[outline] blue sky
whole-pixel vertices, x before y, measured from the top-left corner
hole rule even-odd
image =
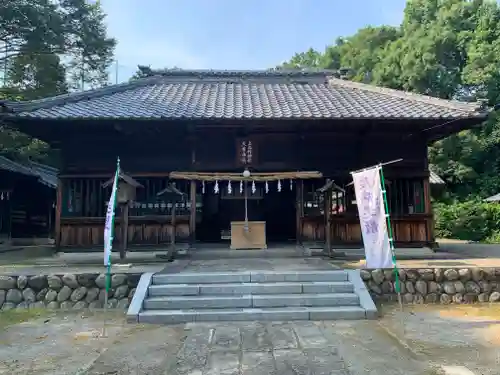
[[[115,54],[118,70],[118,81],[125,81],[133,74],[138,64],[150,65],[154,68],[173,67],[188,69],[264,69],[273,67],[288,59],[296,52],[304,51],[311,47],[322,50],[339,36],[352,35],[359,27],[382,24],[397,25],[402,21],[405,0],[187,0],[100,0],[107,15],[108,33],[119,41]],[[114,71],[111,75],[114,81]]]

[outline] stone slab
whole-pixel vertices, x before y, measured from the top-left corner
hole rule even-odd
[[[376,319],[379,314],[376,306],[365,284],[361,278],[360,271],[359,269],[357,270],[347,270],[349,281],[353,284],[354,288],[354,292],[358,295],[361,307],[365,310],[365,318],[370,319]]]
[[[220,272],[194,273],[189,273],[170,274],[157,274],[153,276],[153,285],[170,284],[199,284],[222,283],[233,283],[250,282],[250,272],[226,272],[228,273]]]
[[[254,282],[303,282],[326,281],[348,281],[347,274],[345,271],[323,271],[319,270],[315,271],[305,270],[289,272],[251,272],[251,281]]]
[[[147,298],[144,302],[144,309],[154,309],[156,310],[161,309],[169,310],[176,309],[212,309],[235,308],[248,308],[252,307],[252,298],[250,294],[245,296],[179,296],[157,297]]]
[[[351,282],[347,281],[345,282],[311,282],[302,284],[302,293],[354,293],[354,287]]]
[[[199,285],[187,284],[176,284],[172,285],[150,285],[149,290],[149,296],[186,296],[199,295],[200,291]]]
[[[243,351],[241,361],[241,375],[276,375],[277,371],[275,361],[271,351],[267,351]]]
[[[256,295],[252,296],[253,303],[253,307],[281,307],[304,306],[343,306],[347,305],[352,306],[354,305],[359,306],[359,299],[357,295],[353,293],[337,293],[335,294],[288,294],[276,295]]]
[[[350,320],[365,319],[365,310],[359,307],[353,306],[345,307],[347,306],[338,306],[336,307],[320,307],[310,308],[309,315],[310,313],[310,320]]]
[[[147,295],[149,286],[150,286],[153,275],[153,273],[144,273],[141,277],[138,284],[134,295],[127,311],[126,318],[128,322],[139,322],[139,315],[143,308],[143,302]]]

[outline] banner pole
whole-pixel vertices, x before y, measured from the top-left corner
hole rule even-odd
[[[396,290],[401,311],[403,311],[403,306],[401,294],[401,288],[398,269],[397,267],[392,227],[390,218],[389,211],[385,181],[382,165],[380,163],[378,166],[379,170],[381,186],[384,203],[384,209],[385,213],[389,244],[391,252],[392,257],[393,269],[395,277],[395,290]]]
[[[106,247],[108,246],[109,250],[106,261],[105,293],[104,300],[104,311],[103,324],[102,337],[107,337],[106,328],[106,320],[108,307],[109,293],[110,288],[111,284],[111,261],[112,247],[114,235],[115,209],[116,208],[117,196],[118,181],[120,173],[120,160],[118,156],[117,161],[116,170],[112,187],[112,191],[108,206],[105,228],[105,232],[109,230],[109,236],[104,236],[108,243],[104,244],[106,253]],[[109,228],[106,228],[109,220]]]

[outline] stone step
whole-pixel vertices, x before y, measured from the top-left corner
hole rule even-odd
[[[139,313],[138,318],[138,323],[169,324],[192,322],[231,321],[282,321],[305,320],[353,320],[369,318],[363,308],[354,306],[336,306],[334,307],[298,307],[276,308],[266,308],[216,309],[212,310],[208,309],[202,310],[147,310]]]
[[[204,284],[227,283],[243,283],[290,282],[315,282],[322,281],[339,282],[348,280],[348,273],[342,270],[334,271],[304,271],[288,272],[268,271],[234,272],[221,273],[217,272],[199,273],[156,274],[153,276],[152,285],[173,284]]]
[[[265,283],[233,283],[211,284],[183,284],[161,285],[151,285],[148,290],[149,296],[183,296],[206,295],[216,295],[279,294],[322,293],[351,293],[355,290],[351,282],[345,281],[340,282],[287,282]]]
[[[271,307],[322,306],[359,306],[359,297],[353,293],[330,293],[328,294],[285,294],[263,295],[243,295],[239,296],[235,295],[223,296],[180,296],[158,297],[152,297],[145,299],[143,306],[145,310],[204,309],[229,309],[238,308]]]

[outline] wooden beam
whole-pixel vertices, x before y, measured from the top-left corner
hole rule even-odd
[[[301,245],[302,243],[302,228],[303,206],[303,180],[298,180],[296,184],[296,241],[297,245]]]
[[[62,196],[63,182],[61,178],[58,178],[56,197],[56,201],[55,224],[55,241],[56,251],[60,251],[61,239],[61,222],[62,200]]]
[[[426,221],[427,239],[430,243],[435,241],[434,232],[434,220],[432,208],[430,189],[430,183],[429,176],[423,178],[424,198],[424,208],[425,214],[430,215],[430,217]]]

